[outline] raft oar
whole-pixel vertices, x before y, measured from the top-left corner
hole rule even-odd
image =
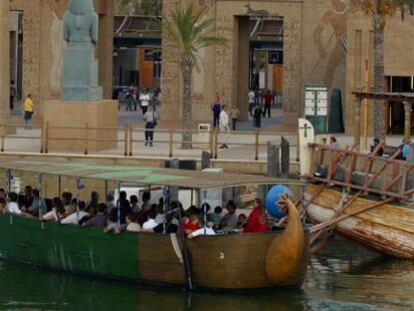
[[[186,287],[189,290],[193,290],[192,272],[192,268],[190,258],[187,241],[187,239],[185,235],[183,230],[182,229],[180,235],[183,246],[183,260],[185,277]],[[180,208],[178,208],[178,212],[179,216],[180,224],[182,224],[182,217]]]
[[[395,200],[395,197],[391,197],[385,200],[365,207],[360,208],[355,211],[348,214],[342,214],[342,215],[318,225],[313,226],[310,230],[311,234],[342,221],[359,214],[378,207],[391,202]]]

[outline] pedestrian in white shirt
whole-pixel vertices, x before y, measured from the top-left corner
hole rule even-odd
[[[80,220],[84,217],[89,215],[90,214],[84,211],[85,206],[84,202],[79,202],[78,207],[78,211],[75,212],[64,218],[61,222],[61,224],[67,224],[78,225]]]
[[[226,105],[223,105],[222,110],[220,113],[219,118],[219,125],[220,133],[221,131],[224,135],[223,136],[223,142],[221,146],[219,147],[222,149],[228,149],[228,148],[227,144],[226,144],[229,137],[230,130],[229,123],[229,117],[226,111]]]
[[[141,94],[140,98],[139,98],[141,102],[141,106],[143,115],[147,112],[150,101],[150,97],[149,93],[147,89],[145,89],[143,94]]]
[[[157,213],[155,209],[151,209],[150,213],[149,214],[149,219],[145,222],[143,224],[142,228],[144,232],[151,232],[155,231],[153,229],[159,225],[155,220]]]
[[[10,202],[6,205],[6,213],[11,214],[17,215],[21,215],[25,214],[19,209],[17,202],[18,195],[14,192],[11,192],[9,195]]]
[[[248,110],[250,114],[250,116],[253,116],[253,110],[255,106],[255,102],[256,98],[255,92],[253,90],[250,90],[249,94],[248,92]]]

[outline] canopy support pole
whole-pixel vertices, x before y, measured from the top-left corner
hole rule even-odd
[[[106,179],[104,183],[105,199],[105,204],[108,205],[108,182]]]
[[[61,175],[59,175],[58,178],[58,197],[60,197],[62,192],[61,191]]]
[[[42,200],[43,195],[42,194],[42,187],[43,175],[44,174],[40,173],[38,175],[38,186],[39,196],[39,200]],[[42,203],[40,203],[39,207],[38,205],[39,211],[39,219],[43,220],[42,219],[42,216],[43,218],[41,207]],[[43,222],[42,220],[42,224],[43,226]]]
[[[121,222],[121,218],[120,220],[121,213],[121,209],[120,196],[122,183],[120,182],[118,182],[118,199],[116,205],[117,203],[117,223],[120,228]]]
[[[204,235],[208,234],[207,233],[206,231],[207,227],[207,201],[206,203],[207,195],[207,190],[203,190],[203,208],[204,228]]]
[[[167,203],[169,206],[169,189],[168,187],[164,187],[162,191],[163,195],[163,201],[162,199],[163,207],[164,216],[163,227],[163,232],[165,235],[166,231],[167,215],[166,211]],[[168,199],[168,203],[167,201]]]
[[[76,179],[77,196],[77,212],[76,210],[77,216],[77,222],[79,225],[79,221],[80,203],[80,192],[83,187],[80,177]]]
[[[412,104],[409,102],[403,102],[404,106],[404,110],[405,114],[404,119],[405,120],[404,127],[404,138],[407,143],[410,139],[411,135],[411,116]]]
[[[11,182],[13,178],[12,174],[10,169],[9,168],[6,172],[7,182],[7,188],[8,196],[10,195],[11,191]]]

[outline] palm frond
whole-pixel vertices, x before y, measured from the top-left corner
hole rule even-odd
[[[215,20],[213,19],[207,18],[208,8],[204,7],[200,9],[195,9],[193,5],[191,4],[184,8],[177,8],[171,12],[169,17],[164,16],[162,24],[163,34],[166,38],[175,44],[179,52],[179,56],[181,60],[191,61],[197,70],[200,70],[199,54],[199,50],[210,46],[226,44],[227,40],[223,37],[216,35]]]

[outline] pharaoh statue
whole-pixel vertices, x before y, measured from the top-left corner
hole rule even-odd
[[[61,99],[65,101],[92,101],[103,99],[102,91],[102,87],[98,86],[98,62],[95,58],[95,49],[98,39],[98,28],[99,19],[94,9],[92,0],[70,0],[67,10],[64,15],[64,38],[67,43],[64,53],[64,62],[63,73],[62,94]]]

